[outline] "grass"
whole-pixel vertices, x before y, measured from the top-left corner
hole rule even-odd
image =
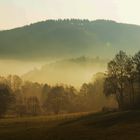
[[[106,113],[84,114],[76,114],[64,115],[45,117],[44,116],[38,117],[17,118],[11,119],[4,119],[0,120],[0,140],[140,140],[140,111],[125,111],[127,112]]]

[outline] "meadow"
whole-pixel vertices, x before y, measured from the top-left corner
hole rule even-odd
[[[81,113],[61,115],[49,116],[31,117],[15,118],[1,119],[0,122],[0,140],[55,140],[127,140],[134,140],[132,139],[139,140],[140,138],[140,111],[126,111],[122,112],[114,112],[106,113],[108,112],[92,113]]]

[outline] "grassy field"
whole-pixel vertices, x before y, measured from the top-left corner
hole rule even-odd
[[[106,113],[84,114],[78,114],[64,115],[45,117],[32,117],[24,118],[4,119],[0,120],[0,140],[140,140],[140,111],[125,111],[127,112]]]

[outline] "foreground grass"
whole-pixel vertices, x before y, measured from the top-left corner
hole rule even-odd
[[[127,112],[105,113],[87,114],[89,115],[81,114],[77,114],[65,115],[46,117],[36,117],[24,118],[10,119],[6,119],[0,120],[0,140],[140,140],[140,111],[127,111]]]

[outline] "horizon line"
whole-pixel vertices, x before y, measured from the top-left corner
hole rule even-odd
[[[51,18],[53,19],[49,18],[51,19],[41,20],[37,21],[29,23],[30,24],[26,24],[19,26],[11,28],[4,29],[0,29],[0,32],[5,31],[6,31],[22,28],[28,26],[30,26],[34,24],[37,24],[42,22],[53,21],[57,21],[61,20],[59,21],[72,20],[82,20],[80,21],[84,20],[82,21],[86,20],[90,22],[99,21],[99,20],[102,21],[112,21],[119,24],[120,23],[120,24],[124,24],[131,25],[140,26],[139,24],[131,23],[120,22],[115,20],[111,19],[95,19],[95,20],[84,18],[59,18],[57,19],[53,18],[55,19]]]

